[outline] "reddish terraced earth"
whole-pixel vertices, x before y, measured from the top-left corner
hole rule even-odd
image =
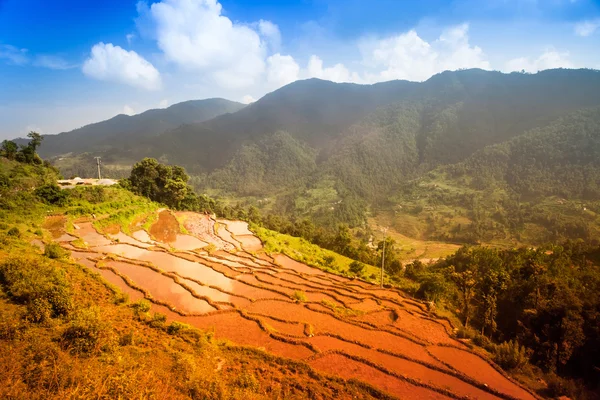
[[[452,337],[452,327],[447,321],[434,318],[421,303],[407,298],[394,289],[383,289],[368,283],[329,274],[281,255],[270,256],[264,253],[260,240],[253,235],[244,222],[216,220],[202,214],[161,211],[158,220],[148,231],[138,231],[129,236],[122,233],[103,235],[97,232],[90,222],[78,222],[74,235],[61,235],[59,218],[48,221],[54,239],[70,250],[74,259],[99,273],[108,281],[128,294],[132,301],[145,297],[155,304],[153,309],[175,319],[205,330],[212,330],[218,338],[225,338],[239,344],[257,347],[276,355],[303,361],[319,371],[347,379],[358,379],[399,398],[406,399],[476,398],[531,399],[537,398],[495,366]],[[75,248],[69,242],[81,238],[89,247],[85,250]],[[307,302],[296,302],[292,297],[297,290],[305,293]],[[180,223],[185,226],[186,234],[180,233]],[[203,251],[208,246],[212,252]]]

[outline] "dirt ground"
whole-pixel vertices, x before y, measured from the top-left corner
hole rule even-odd
[[[281,255],[266,255],[258,238],[251,235],[246,224],[240,221],[216,221],[207,215],[162,211],[149,233],[136,233],[134,238],[121,232],[105,236],[97,232],[90,223],[82,223],[73,234],[87,243],[87,250],[76,249],[66,240],[60,241],[78,262],[99,273],[108,281],[130,295],[132,302],[145,297],[154,303],[153,309],[166,315],[169,320],[178,320],[214,332],[217,337],[263,349],[276,355],[304,361],[317,370],[347,379],[358,379],[400,398],[428,399],[457,398],[535,398],[531,393],[496,370],[490,362],[470,352],[467,347],[450,336],[451,328],[448,322],[428,315],[424,307],[393,289],[381,289],[367,283],[329,274]],[[55,240],[63,237],[64,220],[51,216],[46,225]],[[173,243],[187,235],[181,248],[174,248]],[[184,236],[179,220],[188,232]],[[194,246],[200,242],[206,249]]]

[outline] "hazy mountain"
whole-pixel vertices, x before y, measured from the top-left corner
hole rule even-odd
[[[560,157],[561,147],[553,140],[548,154],[526,146],[520,137],[537,129],[550,129],[561,132],[571,155],[590,150],[590,140],[575,140],[584,128],[577,124],[561,125],[560,118],[573,114],[592,118],[582,110],[600,106],[600,72],[592,70],[572,70],[558,69],[531,74],[470,70],[441,73],[422,83],[394,81],[370,85],[340,84],[314,79],[295,82],[271,93],[241,110],[196,123],[184,120],[168,120],[169,128],[162,130],[161,123],[135,124],[129,136],[111,129],[112,120],[101,123],[103,140],[96,141],[78,131],[63,134],[65,145],[57,147],[48,137],[42,146],[43,154],[58,154],[57,150],[82,151],[105,149],[105,165],[125,174],[131,164],[144,157],[155,157],[173,164],[183,165],[194,177],[195,186],[201,190],[215,190],[230,197],[249,196],[255,199],[269,198],[269,210],[305,216],[312,216],[328,223],[344,221],[354,224],[362,220],[367,207],[389,207],[404,201],[418,209],[422,205],[410,197],[412,193],[435,204],[465,204],[474,200],[473,190],[486,190],[469,186],[489,175],[503,174],[518,183],[500,186],[504,197],[511,199],[515,193],[529,195],[515,186],[529,187],[543,198],[559,192],[537,190],[571,178],[560,171],[573,171],[574,155],[545,170],[543,162]],[[407,182],[427,183],[422,178],[433,174],[440,180],[435,183],[453,185],[445,168],[465,169],[463,180],[467,186],[456,186],[461,196],[442,194],[434,198],[423,192],[407,190]],[[487,172],[489,168],[471,170],[460,165],[478,162],[482,165],[496,165],[498,152],[510,147],[513,158],[505,159],[504,172]],[[92,160],[69,157],[60,166],[67,175],[93,170]],[[586,185],[579,185],[573,196],[587,196],[594,191],[595,172],[588,172]],[[421,234],[447,238],[434,226],[415,228]],[[538,169],[532,169],[526,161],[529,155],[535,155]],[[474,222],[474,217],[462,215],[462,224]],[[586,167],[577,164],[577,180]],[[551,140],[542,135],[537,141]],[[521,158],[514,158],[522,147]],[[524,176],[518,168],[527,168]]]
[[[132,116],[121,114],[108,120],[88,125],[78,129],[56,135],[44,135],[44,144],[40,150],[41,157],[50,157],[68,153],[73,153],[108,150],[134,144],[142,140],[155,136],[180,125],[205,121],[220,115],[237,111],[243,108],[243,104],[223,99],[194,100],[178,103],[164,109],[154,109]]]

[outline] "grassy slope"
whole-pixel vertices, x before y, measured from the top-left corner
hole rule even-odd
[[[266,251],[270,253],[282,253],[296,260],[332,273],[345,275],[350,274],[349,270],[349,266],[354,260],[311,243],[304,239],[277,232],[255,225],[250,228],[260,238],[264,245]],[[379,268],[365,264],[363,275],[366,279],[372,275],[379,277]],[[325,259],[328,257],[333,258],[332,262],[328,264]]]
[[[51,259],[43,255],[40,249],[30,243],[35,239],[48,241],[51,235],[42,229],[45,215],[64,214],[71,220],[81,215],[111,216],[97,224],[107,229],[114,224],[127,228],[134,222],[140,221],[158,206],[119,188],[105,188],[105,198],[89,197],[90,188],[80,188],[81,198],[66,207],[47,206],[36,200],[30,192],[18,191],[10,201],[10,209],[2,212],[0,220],[0,349],[0,398],[21,399],[104,398],[150,398],[255,399],[278,398],[301,399],[311,396],[319,398],[375,398],[383,395],[361,383],[326,377],[299,363],[275,357],[260,351],[213,339],[212,334],[173,324],[140,303],[130,304],[125,296],[107,283],[97,274],[65,258]],[[46,179],[28,179],[35,169],[27,167],[26,178],[13,181],[24,186],[40,184]],[[53,304],[69,304],[63,314],[48,312],[47,299]],[[2,173],[10,172],[17,165],[1,162]],[[10,235],[6,232],[18,226],[20,235]]]

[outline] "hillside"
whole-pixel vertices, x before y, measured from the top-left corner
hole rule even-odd
[[[537,244],[569,238],[580,238],[586,240],[597,240],[600,234],[600,202],[600,107],[572,113],[542,128],[537,128],[503,143],[486,147],[460,163],[444,166],[401,186],[390,200],[391,204],[401,204],[402,208],[395,208],[394,217],[387,217],[397,229],[411,234],[461,242],[478,241],[508,243],[513,240]]]
[[[0,343],[10,349],[0,360],[1,397],[62,398],[77,395],[88,397],[233,398],[423,398],[491,397],[536,399],[535,395],[491,362],[488,355],[454,338],[449,322],[429,314],[423,303],[405,297],[400,291],[341,276],[347,266],[341,263],[317,269],[276,253],[267,254],[245,222],[218,219],[194,212],[173,212],[120,188],[76,188],[63,193],[59,200],[42,190],[45,179],[31,168],[2,160],[2,175],[12,176],[11,185],[20,185],[16,169],[23,167],[39,189],[15,192],[3,206],[4,211],[14,211],[22,200],[28,199],[28,213],[3,213],[0,258]]]
[[[563,117],[580,110],[600,106],[600,72],[592,70],[572,70],[558,69],[529,74],[468,70],[441,73],[422,83],[394,81],[371,85],[339,84],[315,79],[295,82],[271,93],[239,111],[198,123],[186,124],[160,134],[147,136],[132,146],[123,141],[106,152],[105,169],[108,176],[123,177],[135,161],[150,156],[172,164],[183,165],[193,177],[192,182],[198,191],[258,207],[265,213],[274,213],[296,218],[308,218],[322,226],[335,227],[341,222],[355,227],[364,226],[368,217],[383,216],[381,224],[392,223],[386,215],[397,210],[406,199],[406,184],[437,169],[461,163],[489,146],[500,145],[535,129],[543,129]],[[434,227],[438,222],[418,220],[417,214],[408,215],[398,227],[400,234],[416,238],[475,242],[478,235],[448,234]],[[63,172],[72,175],[79,171],[94,175],[94,164],[90,157],[76,154],[56,162]],[[472,222],[474,209],[470,206],[451,224],[462,228]],[[535,177],[543,187],[558,180],[546,173]],[[518,233],[513,229],[503,237],[518,240]],[[431,207],[446,200],[438,200],[420,206]],[[584,142],[571,142],[572,147],[585,146]],[[559,237],[582,237],[570,233]],[[572,158],[563,160],[563,164],[573,162]],[[519,185],[530,186],[526,179]],[[486,229],[495,229],[491,222]]]

